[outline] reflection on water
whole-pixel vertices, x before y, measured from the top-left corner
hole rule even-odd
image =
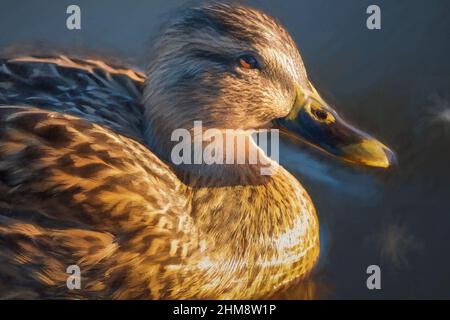
[[[255,0],[253,4],[280,18],[287,26],[298,43],[311,78],[318,89],[338,111],[359,127],[374,134],[397,152],[400,166],[388,171],[356,167],[338,161],[305,147],[300,151],[287,143],[282,146],[279,159],[305,186],[315,203],[321,225],[321,259],[311,277],[279,293],[274,297],[291,299],[342,298],[450,298],[450,260],[446,254],[449,249],[450,199],[450,149],[450,65],[448,61],[450,54],[450,21],[446,18],[450,5],[446,0],[429,2],[419,0],[377,1],[382,11],[382,31],[368,31],[365,27],[365,10],[372,1],[360,0],[336,1],[332,0],[275,2]],[[0,11],[0,30],[11,30],[0,37],[0,48],[19,42],[28,43],[38,41],[73,50],[98,50],[118,55],[143,66],[148,41],[157,31],[163,12],[183,1],[133,1],[130,5],[118,0],[107,2],[81,0],[77,1],[84,11],[82,32],[70,32],[62,28],[64,5],[51,1],[21,3],[5,0]],[[372,264],[380,264],[382,273],[382,290],[375,292],[366,289],[366,267]],[[21,24],[15,23],[18,16],[22,16]]]

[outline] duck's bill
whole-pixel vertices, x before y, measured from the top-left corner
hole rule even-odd
[[[376,167],[387,168],[394,164],[396,160],[394,153],[386,146],[376,139],[348,124],[332,109],[323,101],[312,85],[311,92],[306,93],[302,92],[298,93],[297,99],[294,107],[287,117],[276,120],[276,124],[282,134],[285,134],[295,139],[299,139],[343,160],[350,162],[368,166]]]

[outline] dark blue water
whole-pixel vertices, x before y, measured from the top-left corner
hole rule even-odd
[[[374,2],[363,0],[331,0],[291,1],[253,1],[249,3],[279,18],[287,27],[299,45],[311,79],[325,98],[351,122],[378,137],[397,152],[400,166],[389,171],[360,168],[342,163],[304,147],[299,149],[285,143],[281,152],[281,161],[306,187],[317,207],[321,225],[322,255],[313,277],[277,296],[286,298],[450,298],[450,167],[450,18],[450,2],[446,0],[415,0],[375,1],[382,9],[382,30],[370,31],[365,27],[366,8]],[[75,2],[82,7],[82,31],[68,31],[65,27],[65,9],[73,1],[25,1],[1,0],[0,5],[0,49],[26,45],[63,49],[69,52],[93,52],[117,56],[140,67],[145,64],[148,47],[167,11],[184,1],[158,1],[80,0]],[[381,265],[382,290],[371,291],[366,288],[366,267],[372,264]]]

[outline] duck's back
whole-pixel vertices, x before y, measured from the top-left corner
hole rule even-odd
[[[188,243],[195,240],[189,236],[189,229],[179,230],[180,221],[186,221],[189,203],[183,187],[170,169],[142,144],[142,107],[140,103],[143,76],[133,70],[113,67],[94,60],[75,60],[60,56],[50,57],[26,57],[0,60],[0,298],[86,297],[121,298],[158,298],[161,294],[159,271],[168,258],[174,263],[181,257],[171,253],[173,241]],[[69,275],[66,271],[71,264],[81,268],[82,290],[69,290],[65,283]],[[154,276],[135,277],[138,272],[153,272]],[[146,270],[140,270],[142,264]]]
[[[140,102],[144,77],[142,73],[126,67],[114,67],[99,60],[71,58],[61,55],[53,56],[20,56],[12,58],[0,58],[0,105],[27,105],[46,110],[59,112],[72,115],[103,126],[136,139],[140,139],[142,126],[142,106]]]

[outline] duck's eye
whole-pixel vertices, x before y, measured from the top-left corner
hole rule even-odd
[[[328,117],[329,113],[326,111],[322,109],[312,107],[311,110],[312,115],[318,120],[320,121],[324,121],[328,119]]]
[[[259,68],[259,65],[257,59],[253,56],[249,54],[246,54],[239,57],[239,62],[240,66],[244,69],[255,69]]]

